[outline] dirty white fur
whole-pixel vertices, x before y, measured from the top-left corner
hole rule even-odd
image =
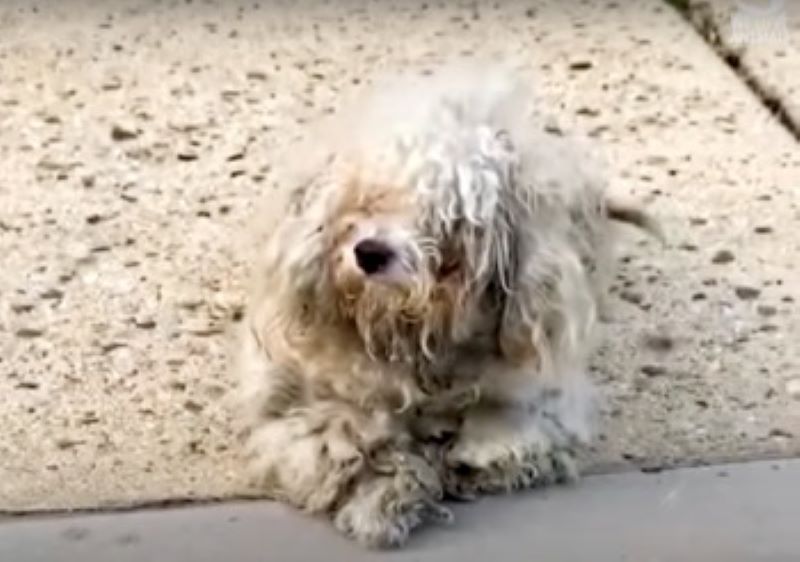
[[[305,510],[330,516],[339,529],[371,547],[403,545],[412,529],[427,521],[449,521],[450,513],[438,503],[446,496],[469,497],[575,478],[575,452],[592,437],[594,400],[584,369],[595,338],[597,299],[610,258],[610,239],[602,177],[570,139],[548,131],[530,103],[533,96],[510,72],[455,68],[424,76],[408,76],[381,84],[312,133],[307,143],[294,149],[300,164],[284,177],[292,196],[278,212],[283,215],[265,245],[243,331],[239,362],[243,416],[248,428],[247,449],[256,481],[269,494]],[[382,241],[397,257],[379,276],[365,275],[354,259],[354,245],[368,238]]]

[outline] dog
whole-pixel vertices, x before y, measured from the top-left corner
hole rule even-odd
[[[370,548],[404,545],[412,530],[427,522],[449,522],[453,514],[442,502],[575,480],[578,476],[576,454],[592,440],[597,414],[595,392],[587,376],[587,359],[597,341],[598,307],[613,259],[614,223],[627,222],[647,229],[653,226],[645,212],[609,201],[602,176],[569,136],[547,125],[531,105],[532,90],[512,72],[446,70],[385,81],[314,132],[303,148],[294,149],[299,161],[290,185],[282,185],[290,197],[277,209],[278,223],[260,248],[260,260],[244,321],[237,366],[249,468],[257,486],[268,496],[331,519],[337,529]]]

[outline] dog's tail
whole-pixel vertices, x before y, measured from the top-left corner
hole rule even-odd
[[[632,225],[646,232],[659,240],[662,244],[666,244],[666,236],[659,221],[654,217],[640,208],[630,205],[623,204],[617,201],[608,200],[605,207],[607,216],[610,220]]]

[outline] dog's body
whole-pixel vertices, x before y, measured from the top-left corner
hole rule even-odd
[[[339,529],[369,546],[401,545],[414,527],[427,520],[449,520],[450,512],[439,503],[443,498],[511,490],[575,478],[575,451],[592,437],[593,393],[583,371],[594,340],[598,294],[610,255],[611,218],[600,179],[562,136],[548,133],[526,110],[529,94],[505,76],[451,74],[402,82],[384,88],[334,125],[332,137],[313,140],[324,156],[315,164],[311,160],[267,246],[246,320],[239,365],[248,429],[247,449],[260,484],[270,495],[310,512],[330,514]]]

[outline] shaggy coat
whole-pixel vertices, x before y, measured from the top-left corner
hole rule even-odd
[[[440,501],[570,480],[577,476],[575,453],[592,438],[594,408],[592,388],[585,376],[586,361],[594,343],[599,294],[610,262],[611,218],[645,225],[644,215],[606,203],[603,179],[570,139],[546,127],[530,107],[531,93],[507,74],[468,73],[460,70],[403,79],[381,85],[315,132],[309,143],[294,149],[301,161],[285,189],[292,190],[276,227],[265,243],[243,331],[238,365],[251,468],[260,487],[271,496],[307,511],[331,516],[337,528],[368,546],[399,546],[421,522],[452,518]]]

